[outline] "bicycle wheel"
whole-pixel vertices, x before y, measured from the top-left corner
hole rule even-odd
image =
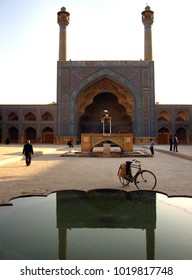
[[[135,179],[135,185],[136,185],[138,189],[143,190],[151,190],[155,188],[157,181],[156,177],[151,171],[145,170],[141,170],[143,171],[139,172]]]
[[[126,186],[131,182],[125,178],[119,176],[119,179],[123,186]]]

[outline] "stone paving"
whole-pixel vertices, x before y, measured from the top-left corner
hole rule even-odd
[[[121,158],[81,157],[60,157],[64,153],[73,150],[80,150],[80,146],[74,146],[74,148],[69,148],[65,145],[33,145],[34,153],[31,166],[27,167],[22,155],[22,145],[6,145],[0,144],[0,205],[6,205],[14,202],[12,199],[17,197],[35,195],[42,195],[46,196],[51,193],[60,190],[77,190],[86,191],[103,188],[112,189],[116,189],[128,191],[137,191],[136,185],[132,184],[128,187],[122,187],[117,174],[118,169],[120,164],[133,158]],[[163,193],[169,196],[183,196],[192,197],[192,145],[187,145],[179,146],[179,153],[169,152],[169,145],[155,145],[155,157],[144,157],[140,158],[143,169],[148,169],[155,173],[157,180],[157,184],[155,191]],[[142,149],[144,151],[149,151],[148,146],[140,146],[134,145],[134,150]]]

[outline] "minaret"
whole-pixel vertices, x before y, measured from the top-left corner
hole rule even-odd
[[[66,61],[66,28],[68,26],[70,17],[70,13],[67,12],[65,7],[62,7],[60,11],[57,14],[57,21],[60,27],[59,47],[59,61],[63,60]]]
[[[151,25],[152,27],[154,17],[153,16],[154,12],[149,9],[151,8],[147,5],[145,8],[145,11],[142,12],[142,21],[144,25],[145,31],[145,36],[144,41],[145,39],[144,46],[144,60],[152,60],[152,36]]]

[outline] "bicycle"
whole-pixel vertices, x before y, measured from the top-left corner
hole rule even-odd
[[[156,177],[152,171],[146,170],[142,170],[140,161],[133,159],[135,160],[129,161],[127,161],[126,164],[122,164],[120,165],[118,173],[119,179],[123,186],[128,186],[130,182],[131,183],[134,183],[139,190],[153,190],[155,187],[157,183],[157,181]],[[138,169],[134,176],[132,174],[132,168],[137,169]],[[124,168],[126,169],[122,172],[120,169],[124,170],[122,169]]]

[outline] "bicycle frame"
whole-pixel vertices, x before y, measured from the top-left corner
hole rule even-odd
[[[135,185],[135,180],[138,174],[141,173],[142,169],[141,167],[141,163],[138,161],[134,160],[132,161],[132,162],[130,166],[130,168],[137,169],[138,169],[136,173],[135,172],[134,176],[131,176],[133,177],[129,179],[133,179],[129,182],[134,182]],[[136,162],[134,163],[133,163],[133,161]],[[135,163],[139,163],[137,164],[135,164]]]

